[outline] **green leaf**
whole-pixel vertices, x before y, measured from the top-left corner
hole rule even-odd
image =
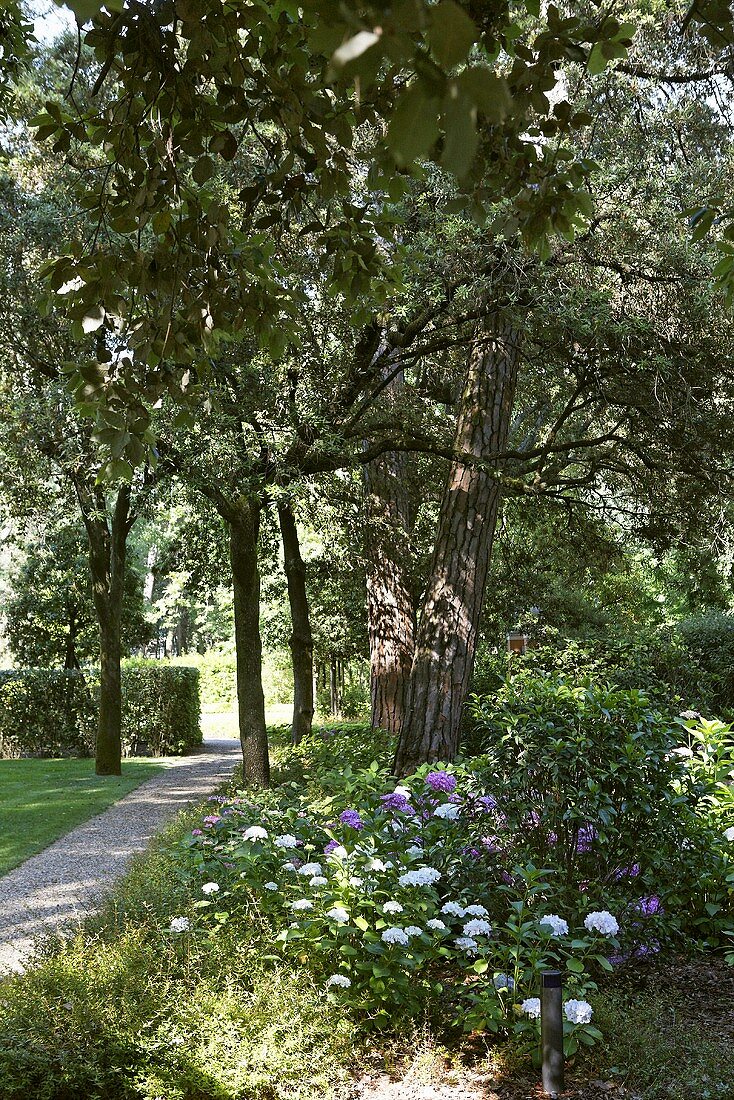
[[[607,61],[602,50],[602,43],[596,42],[589,54],[587,65],[589,73],[593,75],[597,75],[605,69]]]
[[[397,163],[406,166],[416,159],[428,153],[438,137],[438,120],[439,100],[428,93],[420,82],[416,82],[401,95],[390,122],[387,137],[387,143]]]
[[[512,109],[512,100],[506,80],[502,77],[498,76],[485,66],[477,66],[464,70],[456,80],[462,92],[475,103],[479,111],[493,124],[501,123]]]
[[[358,916],[360,917],[355,918],[354,923],[359,929],[363,931],[367,931],[369,927],[368,923],[364,917]]]
[[[568,970],[576,974],[580,974],[584,972],[584,966],[582,962],[574,958],[568,958],[566,965]]]
[[[461,179],[465,177],[471,169],[478,144],[478,136],[476,126],[476,108],[470,99],[465,96],[457,94],[448,98],[443,115],[443,122],[446,136],[441,161],[442,165]]]
[[[213,159],[208,156],[203,156],[197,160],[192,171],[192,176],[195,182],[200,185],[204,184],[206,181],[212,177],[215,171],[215,167]]]
[[[478,37],[478,30],[472,19],[452,0],[441,0],[437,7],[432,10],[429,40],[432,52],[441,65],[448,69],[465,59],[471,47]]]

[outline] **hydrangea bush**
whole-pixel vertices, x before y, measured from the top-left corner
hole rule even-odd
[[[726,943],[733,921],[734,863],[722,833],[734,818],[734,738],[731,727],[688,711],[676,719],[659,711],[644,693],[562,675],[519,671],[492,699],[475,700],[475,723],[486,753],[471,763],[486,785],[497,792],[502,819],[495,842],[505,853],[509,847],[518,861],[533,860],[553,870],[553,891],[566,909],[599,897],[619,916],[624,927],[624,956],[641,956],[668,945],[680,947],[691,937],[708,947],[719,948]]]
[[[568,912],[564,918],[550,910],[551,886],[546,872],[529,862],[523,865],[498,859],[491,840],[501,815],[495,797],[484,791],[472,770],[427,768],[396,787],[374,786],[370,777],[358,805],[318,812],[307,804],[270,797],[271,806],[239,796],[218,804],[186,841],[186,858],[200,898],[195,904],[198,927],[210,930],[225,921],[267,918],[275,949],[288,953],[313,970],[330,996],[342,999],[374,1026],[384,1026],[433,1006],[456,1027],[536,1035],[537,1023],[520,1005],[537,990],[542,969],[562,968],[571,1001],[582,1000],[596,989],[595,977],[619,948],[616,917],[604,911]],[[567,1016],[569,1050],[598,1036],[584,1013],[577,1019]]]

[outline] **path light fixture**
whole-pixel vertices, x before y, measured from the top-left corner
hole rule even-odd
[[[542,972],[541,981],[541,1041],[542,1063],[542,1084],[544,1093],[551,1097],[559,1097],[564,1087],[563,1013],[562,974],[556,969]]]
[[[531,636],[521,632],[514,631],[507,634],[507,651],[510,655],[517,654],[526,654]]]

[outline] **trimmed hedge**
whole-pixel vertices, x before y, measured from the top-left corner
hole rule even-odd
[[[59,670],[28,669],[24,670],[0,670],[0,758],[90,756],[94,754],[98,685],[95,672],[86,678],[80,673]],[[201,744],[198,670],[161,661],[125,660],[122,666],[122,718],[124,755],[183,755]]]
[[[0,670],[0,758],[93,756],[95,740],[96,706],[92,688],[78,671],[27,669],[23,670]]]
[[[154,660],[131,659],[123,662],[122,688],[123,720],[123,733],[126,755],[184,755],[201,744],[199,680],[198,669]]]

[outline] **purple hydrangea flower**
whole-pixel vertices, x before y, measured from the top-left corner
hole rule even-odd
[[[476,801],[478,805],[486,812],[490,812],[498,806],[495,798],[488,795],[479,797]]]
[[[192,836],[199,836],[203,835],[203,831],[200,829],[193,829],[192,832]]]
[[[585,853],[591,851],[593,842],[597,836],[597,831],[592,824],[583,824],[578,831],[576,846],[576,853]]]
[[[393,792],[380,797],[384,810],[392,810],[407,814],[408,816],[413,815],[415,811],[404,794],[397,792]]]
[[[217,815],[211,815],[213,816],[208,816],[203,819],[203,824],[208,825],[215,825],[220,821],[220,817]]]
[[[497,842],[498,838],[495,836],[485,836],[481,838],[481,845],[490,853],[496,853],[501,850],[500,846]]]
[[[324,848],[324,854],[328,855],[337,848],[340,847],[339,842],[335,840],[330,840]]]
[[[365,826],[358,811],[352,809],[348,809],[339,814],[339,820],[344,824],[356,830],[361,830]]]
[[[439,791],[451,794],[456,788],[457,782],[454,776],[444,770],[435,772],[428,773],[425,778],[425,784],[434,791]]]
[[[664,912],[661,902],[658,896],[653,896],[642,898],[637,902],[636,909],[644,916],[650,916]]]

